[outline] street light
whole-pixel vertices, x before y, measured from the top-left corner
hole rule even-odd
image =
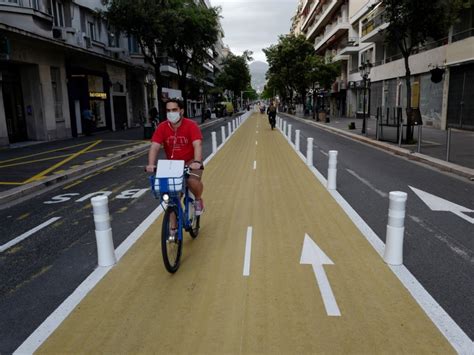
[[[367,83],[371,80],[367,78],[369,76],[372,65],[368,59],[366,62],[359,66],[359,71],[361,76],[363,80],[363,88],[364,92],[363,101],[363,124],[361,133],[366,135],[366,95]]]

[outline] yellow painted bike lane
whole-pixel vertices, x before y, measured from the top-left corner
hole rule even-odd
[[[243,353],[365,353],[434,353],[445,354],[454,352],[450,345],[325,189],[303,163],[279,132],[270,130],[264,116],[255,114],[246,121],[206,167],[204,176],[206,208],[199,237],[195,240],[186,237],[181,267],[175,275],[168,274],[162,264],[160,244],[161,217],[156,221],[104,279],[99,283],[39,349],[38,353],[198,353],[206,354]],[[322,266],[341,316],[329,316],[312,266],[299,264],[306,234],[334,264]],[[247,229],[252,226],[252,238],[249,276],[243,276]]]

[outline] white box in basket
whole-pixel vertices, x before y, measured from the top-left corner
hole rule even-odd
[[[156,178],[164,178],[168,178],[169,191],[173,192],[176,191],[181,191],[183,188],[183,177],[185,160],[158,160]],[[159,191],[159,180],[157,179],[155,181],[155,189]]]

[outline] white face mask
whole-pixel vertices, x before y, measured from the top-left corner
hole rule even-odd
[[[167,112],[167,118],[170,123],[175,124],[180,120],[181,116],[180,112]]]

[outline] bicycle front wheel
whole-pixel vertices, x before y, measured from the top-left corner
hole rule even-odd
[[[172,227],[179,225],[178,216],[178,211],[176,206],[169,206],[166,210],[163,218],[162,229],[162,235],[161,242],[163,259],[165,267],[169,273],[174,273],[178,270],[179,266],[182,249],[182,240],[179,240],[178,235],[178,229],[173,230]]]

